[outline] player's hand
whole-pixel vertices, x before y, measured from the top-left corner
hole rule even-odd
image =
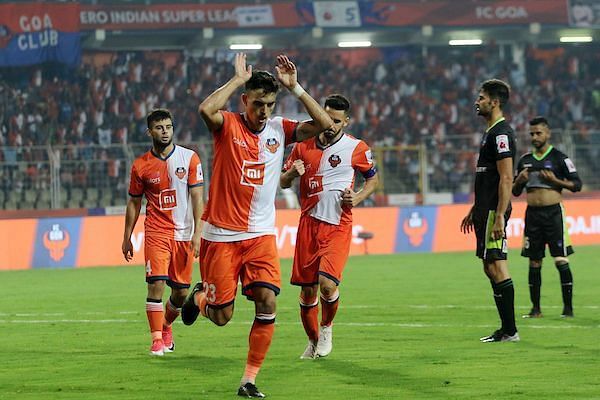
[[[283,55],[279,55],[277,58],[277,63],[275,68],[277,72],[277,79],[289,90],[293,89],[297,83],[297,70],[294,64],[287,56]]]
[[[235,77],[241,79],[245,83],[251,78],[252,74],[252,65],[246,65],[246,53],[236,53],[235,58],[234,64],[235,68]]]
[[[305,173],[305,166],[303,160],[297,159],[296,161],[295,159],[290,169],[291,173],[294,178],[301,176]]]
[[[195,258],[199,257],[201,238],[201,231],[199,230],[193,234],[191,242],[192,249],[194,257]]]
[[[540,171],[539,175],[541,179],[549,183],[557,183],[558,180],[553,171],[545,169],[544,169]]]
[[[528,177],[529,169],[527,168],[525,168],[518,174],[515,180],[515,183],[519,184],[523,184],[527,182],[528,182]]]
[[[347,187],[342,194],[342,204],[349,207],[353,207],[357,206],[360,202],[360,199],[358,198],[358,194],[351,189]]]
[[[496,216],[493,227],[492,226],[491,236],[493,240],[498,240],[504,238],[505,234],[504,232],[504,228],[505,222],[504,215],[496,215]]]
[[[128,263],[133,257],[133,246],[131,240],[132,239],[124,239],[122,245],[122,251],[125,259]]]
[[[474,230],[473,217],[472,209],[463,219],[461,223],[460,229],[464,234],[468,234]]]

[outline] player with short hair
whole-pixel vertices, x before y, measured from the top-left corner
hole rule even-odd
[[[350,121],[350,103],[343,95],[334,94],[327,97],[323,107],[334,123],[333,127],[320,133],[317,137],[296,144],[286,162],[280,182],[282,188],[289,188],[295,178],[300,177],[300,190],[301,214],[297,236],[291,281],[293,285],[301,286],[300,297],[300,315],[304,328],[309,340],[301,359],[311,359],[328,356],[332,349],[332,327],[339,303],[339,292],[338,288],[349,252],[352,238],[352,209],[373,193],[378,183],[378,175],[372,159],[371,151],[366,143],[344,132]],[[355,172],[360,172],[366,181],[361,191],[354,192]],[[318,321],[318,294],[320,288],[321,297],[321,322]]]
[[[516,152],[514,132],[503,116],[503,110],[510,97],[510,89],[508,84],[498,79],[489,79],[481,85],[475,105],[477,113],[487,121],[487,128],[482,138],[476,170],[474,193],[475,197],[474,204],[461,223],[461,231],[466,234],[474,230],[477,238],[477,246],[476,255],[483,260],[484,273],[490,280],[496,305],[501,321],[501,328],[490,335],[479,339],[483,342],[500,342],[519,341],[520,337],[517,331],[514,314],[514,286],[508,270],[506,228],[511,211],[510,197],[513,178],[513,160]]]
[[[150,354],[159,356],[174,350],[172,324],[179,314],[191,283],[193,259],[199,255],[201,217],[203,209],[203,173],[199,156],[193,151],[173,144],[173,117],[167,109],[156,109],[147,115],[148,134],[152,139],[152,148],[135,160],[132,166],[129,190],[130,197],[127,204],[122,252],[127,262],[133,258],[132,232],[139,216],[143,196],[147,198],[144,244],[146,279],[148,287],[146,303],[146,311],[152,338]],[[166,283],[171,289],[171,294],[164,310],[162,300]]]
[[[249,336],[249,348],[246,366],[237,395],[248,397],[265,397],[255,386],[255,380],[271,343],[276,313],[276,296],[280,290],[280,267],[274,233],[275,211],[274,203],[286,145],[312,137],[333,124],[330,117],[320,106],[297,82],[296,66],[284,54],[277,57],[277,78],[265,71],[253,71],[251,66],[246,66],[246,54],[236,54],[235,59],[235,74],[229,81],[206,98],[199,106],[199,112],[214,137],[214,160],[208,201],[203,217],[204,223],[200,253],[201,282],[196,285],[182,308],[182,321],[188,325],[192,324],[200,313],[218,326],[226,325],[232,317],[238,282],[242,282],[242,294],[255,303],[255,318]],[[295,95],[302,102],[313,121],[301,122],[272,116],[279,88],[278,81]],[[241,97],[245,110],[242,114],[221,110],[240,86],[245,88]]]
[[[582,183],[574,164],[568,156],[550,145],[551,131],[546,117],[538,116],[529,121],[531,140],[534,149],[521,157],[517,165],[517,176],[512,188],[513,195],[518,196],[526,189],[527,203],[523,244],[521,255],[529,258],[529,285],[532,310],[523,318],[535,318],[542,317],[540,302],[542,261],[545,256],[545,247],[547,243],[560,277],[563,302],[562,317],[573,317],[572,295],[573,279],[569,264],[568,256],[574,253],[567,230],[561,192],[564,188],[576,193],[581,190]]]

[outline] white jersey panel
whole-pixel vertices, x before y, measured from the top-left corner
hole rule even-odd
[[[176,146],[175,150],[171,156],[167,159],[170,184],[170,188],[174,190],[177,206],[172,209],[172,215],[174,226],[174,239],[180,241],[188,241],[192,238],[194,227],[193,211],[191,201],[191,197],[188,190],[188,178],[191,159],[194,153],[193,151],[180,146]],[[196,174],[196,171],[191,172]]]

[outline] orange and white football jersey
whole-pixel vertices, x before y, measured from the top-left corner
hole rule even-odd
[[[295,131],[299,122],[278,117],[268,119],[264,128],[259,132],[254,132],[248,128],[242,114],[221,111],[224,118],[223,126],[217,131],[213,132],[214,140],[214,154],[209,196],[202,219],[215,227],[231,231],[270,234],[274,233],[275,213],[275,199],[283,162],[285,146],[295,141]]]
[[[180,241],[190,241],[194,231],[194,221],[189,188],[203,185],[203,173],[200,158],[194,151],[175,145],[173,151],[164,159],[156,155],[150,150],[135,160],[132,167],[129,189],[129,195],[136,197],[145,195],[147,200],[145,226],[145,235],[150,236],[161,236],[171,238]]]
[[[352,223],[351,208],[342,206],[341,199],[344,190],[353,187],[354,183],[355,171],[360,171],[367,180],[376,174],[370,148],[366,143],[348,134],[343,134],[336,142],[323,149],[316,137],[296,144],[285,164],[284,169],[288,170],[296,159],[304,160],[305,172],[300,178],[300,202],[303,215],[307,214],[322,221],[336,225]]]

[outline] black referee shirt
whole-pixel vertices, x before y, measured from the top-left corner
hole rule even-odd
[[[558,179],[571,181],[575,183],[574,192],[581,190],[582,182],[577,172],[575,165],[565,154],[551,146],[540,158],[531,152],[524,154],[520,159],[517,166],[517,174],[521,172],[523,169],[528,168],[529,172],[529,178],[525,187],[528,191],[535,188],[541,188],[552,189],[561,192],[563,188],[551,185],[539,177],[540,170],[551,170]]]

